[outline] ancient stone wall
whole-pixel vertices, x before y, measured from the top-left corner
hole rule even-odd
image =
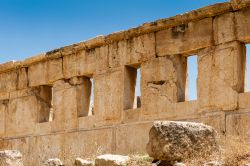
[[[66,164],[70,165],[76,157],[86,157],[103,153],[127,153],[144,152],[148,137],[148,130],[154,120],[176,120],[202,122],[214,126],[221,135],[231,135],[250,136],[250,93],[245,91],[246,55],[246,49],[245,44],[250,43],[250,0],[232,0],[231,2],[221,3],[206,7],[181,15],[144,24],[139,27],[104,36],[100,36],[93,39],[57,49],[19,62],[10,62],[0,65],[0,149],[16,149],[21,151],[26,165],[38,165],[50,158],[57,157],[62,159]],[[187,101],[187,58],[193,55],[198,55],[197,100]],[[135,96],[135,87],[137,74],[140,68],[141,97]]]

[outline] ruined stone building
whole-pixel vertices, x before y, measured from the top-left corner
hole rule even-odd
[[[4,63],[0,65],[0,149],[16,149],[21,151],[26,165],[38,165],[49,158],[54,157],[61,158],[66,164],[70,164],[75,157],[87,157],[98,154],[109,153],[125,154],[139,152],[145,152],[145,147],[148,140],[148,131],[154,120],[176,120],[202,122],[215,127],[221,136],[230,135],[250,136],[250,93],[245,89],[246,59],[246,44],[250,43],[250,0],[233,1],[212,5],[187,13],[145,24],[138,27],[104,36],[99,36],[90,40],[53,50],[21,61]],[[188,71],[187,61],[189,57],[197,54],[198,59],[197,92],[197,100],[189,101],[187,85]],[[135,95],[135,84],[140,75],[140,96]]]

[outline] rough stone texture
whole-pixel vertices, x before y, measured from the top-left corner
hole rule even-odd
[[[250,20],[248,19],[250,16],[250,9],[244,9],[246,10],[242,10],[235,13],[235,22],[236,20],[235,25],[236,23],[235,28],[236,26],[237,39],[243,42],[250,42],[250,32],[249,28],[247,28],[250,24]]]
[[[205,18],[207,19],[200,20],[196,22],[189,22],[188,24],[184,24],[168,29],[157,32],[156,33],[156,52],[158,56],[172,55],[177,54],[190,53],[198,49],[207,47],[212,45],[213,38],[212,34],[213,28],[212,23],[212,19],[210,18]]]
[[[75,166],[94,166],[94,162],[88,160],[84,160],[80,158],[76,158],[75,162]]]
[[[232,42],[224,45],[220,45],[211,50],[204,50],[199,53],[198,60],[198,75],[197,90],[200,110],[212,109],[233,110],[237,108],[238,102],[238,93],[244,91],[244,84],[245,62],[246,57],[245,52],[245,46],[238,42]]]
[[[48,166],[63,166],[63,164],[61,160],[57,158],[53,158],[55,159],[49,159],[46,163],[45,165]]]
[[[187,60],[185,57],[177,56],[168,56],[156,58],[151,60],[146,63],[142,64],[141,69],[141,76],[142,74],[141,83],[141,91],[142,97],[141,101],[142,103],[143,113],[148,115],[152,114],[156,114],[160,112],[168,111],[165,106],[167,105],[185,100],[185,88],[186,80]]]
[[[233,0],[229,2],[216,4],[175,16],[144,24],[138,27],[104,36],[99,36],[89,40],[60,48],[20,61],[12,61],[0,65],[0,149],[18,149],[23,155],[24,165],[40,165],[50,158],[61,158],[66,165],[73,165],[77,156],[91,157],[98,154],[113,153],[126,154],[146,151],[145,144],[148,140],[148,132],[153,120],[171,120],[201,122],[213,126],[222,135],[245,135],[248,139],[249,114],[250,110],[249,93],[244,93],[245,57],[245,43],[250,43],[249,18],[249,0]],[[198,80],[197,84],[198,98],[194,101],[187,101],[187,58],[195,54],[198,56]],[[136,107],[135,85],[136,71],[139,67],[141,71],[141,97],[141,106]],[[90,100],[91,85],[90,78],[94,81],[93,87],[94,101]],[[89,115],[89,104],[93,110],[93,114]]]
[[[235,40],[236,38],[236,32],[234,24],[234,13],[227,13],[216,17],[215,18],[213,22],[214,34],[214,39],[216,44],[224,43]]]
[[[45,62],[41,62],[30,66],[28,70],[29,85],[33,87],[33,86],[46,85],[50,84],[59,79],[63,78],[62,69],[62,59],[56,59],[54,60],[47,61]]]
[[[95,160],[95,166],[123,166],[127,164],[129,162],[130,158],[131,157],[126,156],[116,155],[107,154],[105,155],[98,156]]]
[[[11,150],[6,150],[4,151],[0,151],[0,166],[23,166],[22,155],[19,151]]]
[[[185,122],[163,121],[156,121],[150,131],[149,136],[149,141],[147,145],[147,151],[149,155],[155,159],[163,160],[168,161],[181,161],[190,158],[199,156],[212,154],[213,152],[218,150],[217,143],[215,139],[216,135],[215,131],[212,127],[208,126],[198,123]]]
[[[213,161],[203,164],[203,166],[223,166],[224,164],[220,161]]]

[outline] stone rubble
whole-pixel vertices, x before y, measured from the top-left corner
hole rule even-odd
[[[4,151],[0,151],[0,166],[23,166],[22,155],[19,151],[13,150],[6,150]]]
[[[123,166],[127,164],[129,162],[130,158],[129,156],[115,155],[110,154],[106,154],[104,155],[98,156],[95,160],[95,166]]]

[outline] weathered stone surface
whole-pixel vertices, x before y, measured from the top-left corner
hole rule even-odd
[[[30,66],[28,69],[28,71],[29,85],[33,87],[33,86],[46,85],[53,83],[53,82],[62,78],[63,78],[62,67],[62,59],[60,58],[58,59],[56,59],[38,63]]]
[[[90,50],[83,50],[79,52],[73,53],[72,55],[64,56],[63,59],[63,73],[65,78],[70,78],[76,76],[88,75],[92,75],[95,71],[96,52],[95,48]]]
[[[75,162],[75,166],[94,166],[94,162],[88,160],[84,160],[80,158],[76,158]]]
[[[235,13],[235,21],[236,27],[237,39],[243,42],[250,42],[250,32],[249,28],[246,27],[249,27],[250,23],[249,16],[250,18],[250,9],[244,9],[246,10],[242,10]]]
[[[5,133],[5,116],[7,109],[7,103],[3,101],[0,101],[0,136],[3,136]]]
[[[121,68],[117,68],[119,69],[112,69],[105,72],[94,77],[95,81],[95,86],[94,90],[95,102],[94,100],[95,109],[94,107],[95,112],[95,116],[100,119],[100,122],[97,122],[101,125],[104,125],[101,121],[105,121],[108,123],[116,122],[121,120],[121,115],[123,100],[123,72]]]
[[[205,110],[212,109],[233,110],[237,108],[238,104],[238,93],[243,92],[244,90],[245,57],[246,59],[245,50],[245,46],[238,42],[232,42],[222,45],[220,45],[215,48],[211,50],[204,50],[199,52],[198,61],[198,71],[197,92],[200,111]]]
[[[19,89],[23,89],[28,87],[28,68],[21,68],[18,72],[18,77],[17,88]]]
[[[141,69],[141,98],[143,113],[148,115],[155,114],[166,111],[167,107],[164,106],[168,105],[185,100],[185,87],[186,81],[187,63],[187,59],[182,56],[168,56],[164,57],[159,57],[151,60],[146,63],[142,64]]]
[[[249,118],[250,120],[250,115],[249,111],[236,111],[238,112],[227,115],[226,120],[226,127],[227,135],[230,136],[239,136],[245,138],[249,138],[250,134],[249,126],[250,124]]]
[[[52,158],[54,159],[49,159],[46,163],[45,165],[48,166],[63,166],[63,164],[61,160],[57,158]]]
[[[250,5],[250,0],[230,0],[230,2],[234,10],[237,10],[242,8],[249,7]]]
[[[224,165],[222,161],[213,161],[203,164],[203,166],[223,166]]]
[[[127,164],[129,162],[130,158],[131,157],[118,155],[106,154],[106,155],[102,155],[97,157],[95,161],[95,166],[123,166]]]
[[[241,109],[250,108],[250,101],[249,103],[250,99],[250,92],[246,92],[244,93],[240,93],[239,96],[239,108]]]
[[[179,161],[197,156],[205,155],[209,155],[218,150],[217,143],[215,139],[216,135],[215,131],[212,127],[208,126],[198,123],[184,122],[162,121],[156,121],[150,131],[149,136],[149,141],[147,145],[147,151],[149,155],[155,159],[163,160],[168,161]]]
[[[8,92],[13,91],[17,89],[17,72],[15,71],[10,71],[12,72],[2,73],[0,75],[0,92]]]
[[[220,15],[216,17],[215,18],[213,22],[214,34],[214,35],[215,44],[218,44],[227,42],[232,41],[236,39],[236,33],[235,35],[236,29],[235,31],[234,13],[225,13],[227,14]]]
[[[196,22],[189,22],[188,24],[184,24],[168,29],[157,32],[156,33],[156,52],[158,56],[162,56],[180,54],[186,53],[189,54],[196,50],[207,47],[211,46],[213,41],[212,30],[213,32],[212,18],[205,18],[207,19],[203,19]]]
[[[11,150],[6,150],[4,151],[0,151],[0,166],[23,166],[22,155],[19,151]]]

